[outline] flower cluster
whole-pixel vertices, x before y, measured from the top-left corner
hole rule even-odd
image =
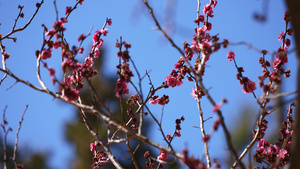
[[[205,94],[201,89],[199,85],[197,85],[195,90],[194,86],[192,89],[192,93],[191,94],[195,99],[199,99],[203,97],[201,96],[205,96]]]
[[[172,134],[167,134],[166,136],[166,140],[171,143],[171,141],[172,141],[174,137],[181,137],[181,132],[180,134],[181,126],[180,127],[181,122],[182,122],[186,119],[182,116],[180,119],[176,119],[175,121],[176,125],[175,126],[175,130],[172,136],[170,135]]]
[[[141,100],[139,96],[137,95],[139,94],[134,94],[136,95],[133,95],[129,98],[127,99],[126,104],[128,104],[131,108],[128,108],[126,112],[126,113],[128,116],[132,116],[133,115],[132,108],[138,104],[139,101]],[[132,122],[131,124],[131,128],[133,129],[137,129],[137,122],[138,122],[136,117],[134,117]]]
[[[124,96],[124,95],[129,93],[128,84],[131,80],[131,76],[132,78],[134,76],[132,72],[132,69],[131,71],[129,65],[130,64],[126,63],[130,61],[130,57],[128,49],[131,48],[131,44],[124,41],[124,42],[121,43],[117,42],[116,45],[120,50],[119,51],[117,54],[117,58],[119,58],[123,60],[121,65],[120,63],[117,67],[119,70],[117,73],[119,77],[119,78],[117,81],[116,87],[116,91],[115,95],[118,97]],[[126,50],[125,51],[121,51],[123,44]]]
[[[181,126],[180,127],[181,122],[182,122],[186,119],[182,116],[180,119],[176,119],[175,121],[176,125],[175,128],[176,126],[175,134],[174,132],[175,136],[180,137],[181,137],[181,132],[180,134]]]
[[[154,167],[155,161],[155,160],[151,158],[149,151],[146,151],[144,154],[144,158],[149,160],[145,162],[147,168],[152,169]]]
[[[165,95],[164,95],[159,98],[158,99],[158,95],[154,95],[156,96],[152,96],[152,98],[151,98],[149,103],[152,104],[156,104],[163,105],[168,104],[170,100],[169,101],[169,96]]]
[[[102,150],[98,150],[101,146],[101,145],[98,141],[94,141],[96,142],[90,144],[90,151],[94,152],[93,153],[93,161],[92,168],[94,169],[98,169],[102,167],[102,166],[108,162],[109,162],[109,160],[106,153]]]
[[[150,156],[149,150],[148,152],[147,150],[144,154],[144,158],[149,160],[145,162],[147,163],[145,163],[147,168],[152,169],[154,167],[155,163],[155,161],[159,162],[156,168],[162,168],[165,166],[161,163],[164,162],[166,162],[168,157],[168,154],[163,151],[160,151],[159,156],[158,155],[156,159]]]
[[[53,24],[53,29],[48,30],[48,28],[44,25],[45,36],[50,38],[48,40],[44,39],[44,43],[48,48],[42,50],[41,52],[37,51],[36,53],[37,57],[40,55],[41,59],[45,60],[52,58],[52,50],[55,49],[61,48],[62,65],[62,69],[65,74],[69,74],[64,79],[64,81],[59,83],[59,88],[61,93],[70,101],[74,101],[78,99],[79,95],[79,91],[83,86],[83,80],[92,78],[93,76],[97,75],[97,71],[92,68],[94,63],[93,59],[98,57],[99,53],[99,49],[98,48],[102,46],[103,40],[100,38],[103,33],[105,37],[108,33],[107,29],[102,29],[96,31],[93,37],[93,45],[88,57],[85,58],[84,63],[80,63],[76,58],[78,51],[81,55],[84,49],[81,47],[72,46],[72,48],[69,47],[69,44],[63,41],[63,33],[66,29],[63,24],[68,22],[66,18],[62,18]],[[56,71],[52,68],[48,68],[53,84],[57,81],[54,77]],[[87,36],[83,34],[78,38],[78,42],[82,43]],[[112,20],[107,19],[105,25],[109,23],[110,26]],[[77,2],[81,4],[84,1],[82,0]],[[55,40],[51,39],[55,36]],[[67,7],[70,11],[71,13],[71,9]]]
[[[184,149],[183,152],[184,157],[180,160],[184,163],[191,169],[207,169],[207,167],[204,162],[203,162],[197,158],[188,155],[188,150],[186,149]]]
[[[178,75],[178,71],[174,70],[172,70],[172,72],[165,78],[167,86],[171,87],[180,86],[183,82],[182,83],[183,75],[179,74],[181,75]]]
[[[292,108],[290,107],[294,106],[294,102],[293,104],[291,104],[287,111],[287,120],[283,122],[283,126],[280,130],[281,138],[279,138],[277,142],[275,144],[271,144],[267,141],[264,138],[260,137],[257,147],[260,149],[255,151],[254,160],[259,163],[265,162],[266,163],[267,162],[270,167],[274,168],[285,165],[290,159],[291,142],[293,134],[293,122],[294,120],[292,116]]]
[[[227,57],[228,61],[232,61],[234,58],[235,57],[235,53],[232,51],[228,52],[228,53]]]
[[[163,151],[160,151],[160,154],[157,158],[158,161],[167,161],[168,155],[168,154]]]
[[[290,75],[290,71],[289,69],[283,70],[282,65],[286,64],[288,61],[288,55],[287,57],[288,48],[291,44],[291,40],[286,37],[287,35],[292,36],[293,30],[291,27],[284,32],[280,32],[278,39],[278,40],[282,42],[282,44],[278,49],[278,55],[277,53],[275,59],[272,63],[272,66],[274,70],[270,72],[268,69],[271,65],[269,61],[266,61],[264,55],[268,52],[266,51],[262,51],[263,55],[259,60],[259,64],[260,62],[262,69],[263,67],[263,75],[259,76],[259,85],[263,90],[264,94],[268,92],[273,93],[277,91],[277,85],[273,85],[272,85],[274,81],[276,84],[280,84],[281,82],[281,75],[284,75],[285,78],[288,78]],[[287,29],[288,25],[290,18],[288,11],[286,11],[283,17],[286,22],[286,27]],[[268,83],[264,84],[264,79],[268,79]]]
[[[243,67],[238,67],[237,70],[238,72],[236,76],[238,81],[239,81],[240,85],[243,85],[243,92],[246,93],[252,93],[255,89],[256,91],[256,83],[252,81],[247,77],[243,76],[242,72],[244,72],[244,71]]]

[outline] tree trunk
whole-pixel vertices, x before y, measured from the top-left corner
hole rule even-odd
[[[286,0],[286,2],[290,16],[292,17],[292,26],[294,30],[294,37],[297,55],[298,70],[297,75],[297,88],[298,92],[296,100],[296,109],[294,113],[295,119],[294,126],[294,133],[292,141],[292,145],[291,164],[289,168],[292,169],[298,169],[300,165],[300,123],[300,95],[300,91],[299,93],[300,85],[300,57],[300,11],[299,9],[300,5],[300,1],[298,0]]]

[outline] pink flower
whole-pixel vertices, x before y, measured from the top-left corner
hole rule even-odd
[[[82,54],[84,50],[83,46],[82,48],[81,46],[78,51],[81,55]]]
[[[66,84],[71,85],[72,85],[73,78],[74,77],[70,75],[68,76],[67,76],[66,80]]]
[[[181,135],[180,130],[178,130],[174,133],[176,137],[181,137]]]
[[[276,57],[272,64],[274,69],[278,69],[282,62],[280,61],[279,57]]]
[[[232,61],[234,59],[235,55],[236,54],[232,51],[229,51],[227,57],[228,61]]]
[[[97,141],[94,142],[96,143],[91,143],[90,145],[90,149],[91,151],[95,151],[96,149],[96,147],[101,147],[101,144]]]
[[[210,31],[212,28],[212,24],[209,22],[208,21],[206,27],[207,25],[207,31]]]
[[[116,86],[116,92],[115,96],[118,97],[124,96],[124,95],[129,93],[128,84],[127,86],[126,81],[119,79],[118,80]]]
[[[199,15],[197,19],[194,20],[195,24],[196,23],[202,22],[203,24],[204,20],[204,15]]]
[[[291,18],[288,11],[286,11],[283,16],[285,21],[288,22],[292,19]]]
[[[96,149],[96,145],[93,143],[91,143],[90,146],[90,151],[95,151]]]
[[[172,70],[172,71],[165,79],[168,86],[171,87],[180,86],[183,82],[179,79],[177,78],[179,78],[177,73],[176,70]]]
[[[66,18],[62,17],[61,20],[62,23],[67,23],[68,21]]]
[[[159,98],[157,103],[160,105],[164,105],[169,103],[167,102],[171,101],[169,100],[169,96],[165,95],[164,95],[160,98]]]
[[[166,161],[168,157],[168,154],[162,151],[160,151],[160,154],[157,158],[157,160],[164,161]]]
[[[284,41],[287,48],[288,47],[292,44],[291,43],[290,39],[286,38]]]
[[[87,36],[85,34],[81,34],[79,38],[76,40],[79,42],[84,40]]]
[[[5,60],[9,58],[10,56],[10,54],[8,53],[3,53],[4,59]]]
[[[208,15],[210,17],[214,17],[213,11],[212,10],[212,6],[211,8],[210,4],[206,4],[208,5],[204,6],[203,13]]]
[[[196,91],[194,87],[192,89],[192,93],[191,94],[195,99],[199,99],[203,97],[202,96],[206,95],[201,91],[202,90]],[[200,88],[200,87],[199,86],[199,88]]]
[[[289,28],[287,31],[287,34],[290,36],[292,36],[293,30],[293,28]]]
[[[110,27],[112,23],[112,21],[113,20],[109,19],[108,18],[107,23]]]
[[[215,8],[215,7],[217,4],[217,0],[212,0],[212,4],[214,8]]]
[[[284,33],[285,32],[281,31],[278,37],[278,41],[282,41],[284,34]]]
[[[47,49],[43,50],[43,51],[41,55],[41,59],[45,59],[43,60],[50,58],[51,58],[52,54],[50,53],[52,52],[51,49]]]
[[[214,131],[217,131],[218,127],[219,127],[220,121],[219,119],[216,119],[214,123],[212,128],[213,128]]]
[[[45,33],[45,36],[48,36],[46,37],[51,36],[55,34],[55,30],[52,29]]]
[[[207,30],[207,26],[206,25],[202,25],[204,26],[198,28],[197,31],[199,31],[195,33],[199,34],[198,33],[200,34],[200,36],[204,37]],[[198,43],[198,41],[195,42]],[[196,35],[196,37],[197,37],[197,36]]]
[[[55,73],[55,69],[54,69],[50,67],[49,66],[48,70],[50,74],[51,77],[54,77]]]
[[[212,110],[213,113],[219,111],[220,111],[221,105],[217,103],[216,103]]]
[[[103,39],[101,39],[100,38],[99,43],[97,46],[98,48],[102,46],[103,46]]]
[[[94,52],[94,58],[98,58],[98,57],[100,53],[99,48],[96,48]]]
[[[55,41],[53,45],[53,48],[56,49],[60,47],[63,47],[63,44],[59,41]]]
[[[58,31],[64,31],[65,30],[64,26],[64,22],[65,23],[67,22],[64,20],[60,20],[56,22],[55,22],[53,26],[54,29]]]
[[[68,100],[69,101],[76,101],[78,99],[79,95],[79,91],[74,91],[76,90],[69,88],[71,89],[65,89],[64,92],[65,96]]]
[[[167,78],[166,76],[167,84],[167,85],[172,87],[176,86],[177,79],[175,77],[171,76],[171,78],[169,75]]]
[[[85,60],[85,64],[89,67],[92,67],[94,63],[91,57],[87,57]]]
[[[195,52],[200,52],[201,51],[198,44],[199,43],[193,42],[190,47],[192,51],[193,50]]]
[[[150,98],[152,99],[149,99],[149,103],[152,104],[157,104],[158,100],[158,98],[154,99]]]
[[[100,34],[101,33],[105,36],[106,36],[108,32],[107,29],[103,29],[105,30],[100,30]]]
[[[287,150],[283,149],[280,149],[277,155],[277,157],[279,157],[283,159],[284,159],[286,154],[287,156],[288,154]]]
[[[260,139],[259,143],[258,143],[257,147],[264,151],[265,151],[267,146],[268,146],[269,143],[264,139]]]
[[[76,101],[78,98],[80,93],[79,92],[79,91],[73,89],[72,86],[71,86],[65,82],[62,82],[60,85],[60,91],[63,91],[65,99],[66,97],[69,102],[72,101]]]
[[[244,84],[243,88],[243,92],[246,93],[252,93],[255,89],[256,91],[256,87],[255,82],[253,82],[249,80]]]
[[[78,2],[81,6],[84,0],[78,0]]]
[[[71,6],[67,6],[66,8],[65,15],[69,14],[71,12],[72,8]]]
[[[100,32],[96,31],[93,36],[93,41],[94,43],[98,42],[99,38],[99,37],[98,33]]]
[[[210,134],[207,134],[202,138],[205,143],[209,141],[210,137]]]
[[[153,95],[151,99],[149,99],[149,103],[152,104],[157,104],[162,105],[169,104],[167,103],[171,100],[169,100],[169,96],[165,95],[164,95],[160,98],[159,99],[157,95],[154,96]]]
[[[167,134],[166,139],[168,141],[170,141],[171,137],[171,135],[169,134]]]

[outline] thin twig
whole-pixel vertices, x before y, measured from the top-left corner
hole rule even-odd
[[[10,86],[5,90],[7,91],[12,88],[12,87],[18,83],[18,81],[15,82]],[[6,73],[6,75],[7,75],[7,74]]]
[[[126,140],[126,142],[125,142],[127,146],[127,150],[129,153],[131,157],[131,161],[132,160],[135,167],[135,169],[139,169],[139,166],[137,162],[133,152],[130,146],[129,139],[128,135],[125,137],[127,137]]]
[[[27,104],[21,116],[21,118],[19,122],[19,125],[16,133],[16,137],[14,149],[13,154],[12,160],[14,161],[15,167],[16,169],[18,165],[17,160],[17,152],[18,148],[19,134],[21,127],[24,117],[26,111],[28,107],[28,106]]]
[[[3,111],[3,121],[1,125],[1,128],[2,126],[4,132],[3,145],[3,168],[6,169],[7,169],[7,150],[6,152],[7,144],[6,146],[7,135],[10,130],[6,130],[5,125],[7,125],[7,123],[5,115],[7,107],[7,105],[6,105]]]
[[[58,11],[57,7],[56,0],[53,1],[53,2],[55,10],[56,17],[56,21],[58,21]]]
[[[35,12],[29,20],[24,26],[24,27],[16,29],[15,30],[15,25],[13,28],[9,33],[1,38],[0,36],[0,41],[4,39],[10,38],[9,37],[9,36],[17,32],[22,31],[27,28],[35,17],[43,3],[44,3],[44,0],[42,0],[39,4],[41,5],[39,6],[38,6]]]
[[[144,99],[142,87],[142,77],[141,77],[139,72],[133,60],[130,57],[130,61],[131,61],[134,68],[138,76],[138,80],[139,80],[138,84],[139,86],[139,90],[136,89],[136,90],[138,93],[142,102],[144,102]],[[138,134],[142,134],[143,121],[145,120],[143,119],[144,113],[144,108],[142,108],[141,111],[142,111],[139,116],[139,123],[138,130]],[[133,84],[132,81],[131,84]],[[135,85],[134,86],[135,88]]]
[[[184,55],[184,53],[182,51],[175,43],[167,34],[162,28],[160,25],[153,12],[153,10],[150,6],[147,0],[144,0],[144,3],[148,9],[156,25],[158,30],[160,30],[163,34],[168,40],[174,48],[175,48],[180,52],[183,57]]]
[[[6,66],[6,62],[5,61],[6,59],[4,54],[5,52],[4,47],[2,45],[2,40],[0,40],[0,48],[1,52],[2,56],[1,54],[2,58],[1,56],[2,60],[2,67],[5,71],[7,69]],[[6,79],[7,75],[6,73],[4,76],[0,81],[0,86],[2,82]]]
[[[197,104],[199,112],[200,122],[200,128],[202,135],[203,138],[207,137],[206,136],[206,134],[204,129],[204,125],[203,112],[200,104],[200,100],[201,99],[197,98]],[[207,164],[207,168],[211,168],[211,162],[209,153],[208,148],[208,141],[204,141],[204,150],[206,158]],[[195,87],[197,90],[197,86],[198,86],[196,82],[195,83]]]
[[[221,126],[222,126],[224,133],[226,141],[228,148],[233,156],[237,161],[241,168],[244,169],[245,167],[243,163],[239,160],[238,155],[234,147],[232,142],[230,133],[225,123],[224,118],[221,111],[219,110],[217,113],[219,117]],[[202,91],[203,91],[205,95],[211,104],[214,106],[216,105],[215,101],[213,100],[209,93],[204,86],[202,82],[203,81],[198,81]]]
[[[284,93],[280,93],[270,96],[263,96],[256,98],[260,100],[273,99],[277,99],[281,97],[288,96],[293,94],[297,94],[298,90],[296,90],[296,91]]]
[[[262,50],[254,46],[249,43],[243,41],[241,42],[231,42],[227,45],[234,45],[232,46],[237,45],[244,45],[251,49],[252,49],[260,53],[262,53],[262,51],[266,51],[267,50]],[[274,55],[278,53],[278,52],[271,51],[267,51],[267,53],[273,56]]]

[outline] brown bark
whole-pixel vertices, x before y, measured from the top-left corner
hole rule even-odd
[[[292,169],[298,169],[300,165],[300,114],[300,91],[299,93],[300,85],[300,66],[299,68],[300,62],[300,9],[299,11],[300,5],[300,1],[298,0],[286,0],[287,7],[291,17],[292,17],[292,26],[294,30],[294,38],[296,48],[297,56],[298,69],[297,76],[297,88],[298,92],[296,102],[296,110],[294,114],[295,116],[294,133],[293,137],[292,144],[291,164],[289,168]]]

